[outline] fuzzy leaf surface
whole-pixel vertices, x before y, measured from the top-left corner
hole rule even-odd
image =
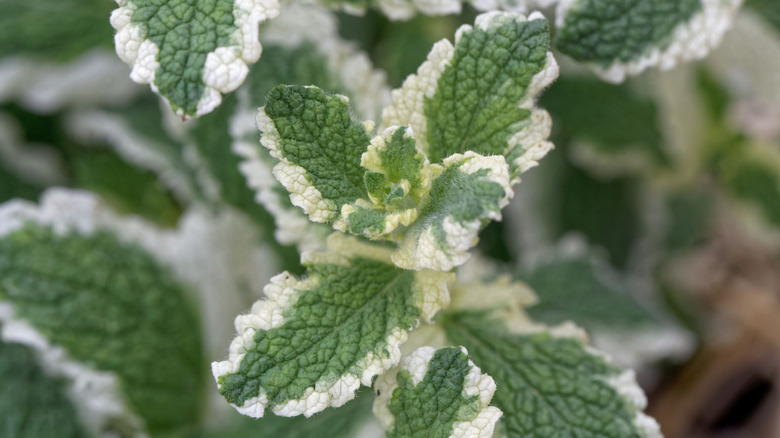
[[[515,176],[533,165],[552,147],[544,141],[549,134],[549,116],[544,111],[533,108],[533,101],[537,93],[557,77],[557,65],[549,52],[549,27],[547,21],[537,14],[526,20],[524,16],[499,13],[487,13],[478,17],[474,27],[464,26],[457,31],[454,47],[447,39],[437,43],[420,69],[406,80],[401,88],[393,92],[393,105],[383,112],[382,126],[411,125],[419,145],[432,163],[440,163],[450,155],[472,151],[484,155],[505,154]]]
[[[400,354],[398,347],[406,338],[406,332],[416,326],[421,319],[430,320],[437,311],[450,301],[446,286],[451,274],[407,271],[398,268],[390,262],[390,251],[335,234],[329,240],[328,252],[308,254],[302,261],[308,272],[306,277],[298,280],[288,273],[277,275],[265,289],[267,299],[255,303],[250,314],[236,318],[238,336],[231,345],[229,360],[211,365],[221,394],[243,414],[261,418],[266,408],[271,408],[275,414],[285,416],[303,415],[310,416],[330,406],[340,406],[353,398],[360,384],[369,385],[375,375],[382,373],[398,362]]]
[[[292,203],[302,208],[314,222],[331,222],[340,216],[341,206],[367,196],[363,180],[364,170],[360,164],[362,155],[369,145],[370,137],[364,126],[352,120],[346,100],[343,96],[329,95],[317,87],[291,86],[278,86],[271,90],[264,107],[258,116],[258,124],[262,133],[261,141],[274,157],[282,161],[274,167],[274,174],[291,193]]]
[[[199,325],[184,295],[182,287],[146,253],[133,246],[121,244],[111,234],[99,233],[88,237],[75,234],[57,235],[48,227],[30,226],[0,238],[0,299],[11,302],[18,316],[26,320],[53,344],[62,346],[72,358],[101,370],[117,374],[130,405],[145,421],[150,433],[169,431],[193,422],[197,417],[200,406],[202,356]]]
[[[482,373],[469,359],[465,349],[456,347],[436,349],[432,347],[421,347],[403,359],[398,373],[387,373],[379,378],[375,386],[378,394],[374,407],[375,412],[385,428],[389,438],[418,437],[442,438],[467,436],[475,438],[492,436],[495,425],[501,416],[500,409],[488,406],[496,388],[492,379]]]
[[[455,154],[444,161],[445,170],[433,180],[427,203],[422,209],[418,219],[408,230],[400,247],[393,255],[393,260],[397,265],[406,269],[423,269],[448,270],[465,262],[469,257],[467,251],[476,243],[478,231],[490,220],[501,218],[501,210],[513,194],[510,184],[509,168],[502,155],[484,157],[469,151],[466,155]]]
[[[275,0],[264,0],[256,2],[240,2],[229,0],[216,0],[208,2],[193,0],[118,0],[119,7],[111,14],[111,24],[117,31],[115,42],[118,55],[132,67],[131,79],[140,83],[151,83],[154,91],[163,97],[177,114],[184,117],[205,115],[221,103],[221,94],[235,90],[244,80],[248,72],[248,66],[259,58],[261,49],[258,39],[258,23],[278,15],[279,3]]]
[[[547,332],[524,334],[513,334],[483,313],[462,313],[449,314],[445,322],[445,329],[451,341],[465,346],[481,369],[495,378],[497,389],[493,403],[505,413],[501,423],[508,437],[538,437],[563,436],[633,438],[661,436],[656,423],[641,412],[647,401],[634,381],[632,373],[626,374],[607,362],[605,358],[587,349],[582,339],[577,337],[560,337]]]

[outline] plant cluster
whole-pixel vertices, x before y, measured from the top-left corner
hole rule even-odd
[[[681,314],[651,292],[686,284],[675,272],[681,256],[707,239],[702,230],[719,228],[713,212],[745,204],[749,213],[731,220],[769,236],[780,223],[779,127],[743,114],[755,108],[756,91],[729,86],[729,66],[757,67],[728,60],[740,50],[724,49],[706,62],[623,81],[656,66],[662,71],[707,56],[737,19],[742,0],[472,0],[323,0],[319,4],[257,0],[116,0],[37,0],[0,4],[0,262],[0,435],[12,437],[318,437],[661,437],[660,425],[644,412],[648,402],[633,370],[690,351],[693,339]],[[391,66],[401,85],[391,91],[385,74],[338,32],[362,19],[391,28],[381,45]],[[748,6],[780,17],[774,3],[755,1]],[[262,420],[240,420],[228,407]],[[424,25],[439,22],[444,40]],[[424,47],[399,45],[404,41],[425,40]],[[113,34],[116,55],[104,51]]]

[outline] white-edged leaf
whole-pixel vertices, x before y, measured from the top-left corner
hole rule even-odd
[[[222,395],[243,414],[261,418],[267,408],[282,416],[306,415],[310,416],[331,406],[340,406],[352,399],[360,385],[370,385],[373,378],[398,363],[400,356],[399,346],[407,337],[407,331],[417,326],[421,320],[430,321],[437,311],[449,303],[448,283],[452,274],[428,271],[417,272],[398,269],[390,260],[390,251],[336,233],[328,239],[328,251],[305,253],[301,259],[308,271],[307,277],[297,279],[287,272],[275,276],[265,290],[267,298],[254,304],[251,313],[236,318],[238,335],[231,345],[228,361],[212,363],[212,370]]]
[[[433,347],[421,347],[402,359],[398,368],[379,377],[375,384],[377,395],[373,410],[385,429],[388,437],[408,438],[447,437],[489,438],[493,436],[494,429],[502,414],[498,408],[489,405],[496,388],[494,380],[480,370],[469,358],[465,348],[451,347],[437,349]]]
[[[419,147],[432,163],[440,163],[450,155],[472,151],[485,155],[504,155],[511,168],[513,179],[517,179],[522,172],[534,166],[553,146],[546,140],[550,133],[551,121],[546,111],[534,107],[535,96],[558,76],[558,67],[549,49],[549,31],[547,22],[538,12],[526,18],[521,15],[492,12],[477,16],[474,27],[462,26],[456,34],[454,45],[446,39],[436,43],[427,58],[415,74],[408,77],[401,88],[392,92],[392,105],[383,111],[382,126],[410,126]]]
[[[509,168],[503,156],[482,156],[468,151],[465,155],[455,154],[444,160],[444,170],[432,182],[427,204],[422,207],[417,219],[406,232],[399,248],[393,253],[393,260],[397,265],[406,269],[430,269],[447,271],[467,261],[469,257],[468,250],[476,244],[479,231],[489,220],[501,220],[501,210],[513,195]]]
[[[465,346],[476,363],[495,380],[497,387],[492,403],[504,413],[500,428],[506,436],[528,438],[564,435],[625,438],[662,437],[659,426],[653,419],[642,413],[647,401],[645,395],[636,383],[633,371],[624,371],[611,364],[609,359],[586,345],[584,333],[575,327],[564,326],[549,330],[537,327],[530,328],[524,333],[509,332],[504,325],[488,317],[485,312],[456,312],[448,315],[442,323],[451,342]]]
[[[221,103],[223,93],[231,92],[240,86],[249,71],[248,65],[256,62],[262,52],[258,38],[258,23],[278,16],[280,6],[277,0],[219,0],[203,4],[193,0],[179,0],[163,2],[152,0],[117,0],[118,7],[111,15],[111,24],[116,30],[115,39],[116,51],[120,58],[132,67],[131,78],[137,83],[149,83],[154,91],[166,100],[174,112],[183,117],[196,117],[210,112]]]
[[[701,59],[718,44],[730,26],[743,0],[563,0],[558,4],[556,24],[560,30],[556,42],[558,48],[578,61],[587,63],[600,77],[611,82],[622,82],[627,75],[636,75],[650,67],[658,67],[663,70],[668,70],[681,62]]]

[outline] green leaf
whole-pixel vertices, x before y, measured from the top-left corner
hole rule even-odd
[[[718,163],[716,175],[731,194],[760,213],[768,224],[774,227],[780,227],[780,156],[772,148],[757,144],[746,143],[730,145],[731,151],[723,153]]]
[[[258,24],[279,14],[279,3],[275,0],[266,0],[255,2],[237,2],[229,0],[216,0],[205,2],[194,0],[117,0],[120,7],[111,14],[111,24],[116,30],[115,40],[117,55],[132,67],[131,79],[139,83],[150,83],[153,90],[165,99],[176,113],[183,117],[204,115],[217,107],[221,101],[221,94],[235,90],[244,80],[249,70],[248,65],[257,61],[261,52],[258,36]]]
[[[96,47],[109,47],[113,31],[105,20],[111,10],[111,3],[103,0],[5,0],[0,5],[0,52],[1,56],[20,55],[49,61],[53,60],[61,62],[70,60]]]
[[[132,245],[120,243],[115,236],[102,232],[91,234],[54,232],[51,228],[32,224],[0,237],[0,300],[11,304],[18,318],[27,322],[53,345],[61,346],[70,357],[95,369],[115,374],[130,406],[144,421],[150,434],[172,431],[197,421],[201,403],[202,351],[199,325],[185,297],[183,288],[145,252]]]
[[[245,83],[237,94],[249,99],[228,98],[212,113],[200,118],[191,135],[192,141],[218,185],[221,199],[245,212],[267,232],[273,231],[277,241],[284,245],[296,245],[303,249],[312,249],[314,242],[322,242],[331,229],[311,224],[303,213],[290,202],[288,193],[273,177],[270,170],[275,162],[266,149],[257,147],[258,137],[255,116],[256,108],[263,106],[268,92],[279,83],[302,84],[314,84],[332,90],[346,90],[327,58],[307,39],[298,46],[291,47],[268,44],[264,47],[263,61],[252,68]],[[274,29],[287,23],[287,14],[300,11],[292,5],[290,10],[284,12],[262,35],[271,39],[278,33]],[[250,108],[252,113],[247,119],[246,129],[244,124],[238,123]],[[289,254],[286,258],[298,264],[298,254]],[[305,10],[302,17],[317,11]]]
[[[634,380],[633,372],[618,369],[584,343],[584,334],[563,335],[545,331],[535,333],[513,334],[494,321],[490,321],[484,313],[461,313],[448,314],[443,323],[450,342],[466,346],[476,363],[495,380],[497,387],[493,402],[504,414],[502,424],[507,436],[528,438],[558,436],[605,437],[623,438],[662,437],[658,425],[653,419],[641,413],[646,403],[646,398]]]
[[[614,85],[605,83],[593,78],[565,76],[558,79],[543,95],[539,102],[552,114],[554,125],[561,134],[574,139],[576,148],[572,152],[578,161],[597,172],[606,170],[610,174],[630,172],[645,172],[655,167],[662,167],[671,164],[671,158],[665,150],[659,124],[658,107],[654,101],[640,95],[627,85]]]
[[[25,345],[0,341],[0,406],[0,430],[4,436],[19,438],[59,437],[66,438],[86,438],[90,436],[79,422],[76,409],[66,392],[66,382],[62,379],[48,375],[42,368],[33,350]]]
[[[316,87],[293,86],[278,86],[271,90],[266,103],[258,115],[258,125],[262,133],[261,142],[279,162],[274,168],[274,176],[290,191],[293,204],[302,208],[313,222],[332,222],[340,217],[342,205],[352,203],[367,196],[363,178],[365,171],[361,166],[361,157],[368,147],[370,139],[365,127],[351,118],[346,97],[328,94]]]
[[[312,415],[330,406],[339,406],[352,399],[360,384],[370,385],[373,378],[396,364],[400,358],[399,346],[406,338],[408,330],[416,327],[421,319],[429,321],[438,310],[449,303],[447,284],[452,274],[433,272],[416,272],[399,269],[390,262],[390,251],[336,233],[328,240],[328,252],[305,254],[302,261],[309,271],[306,277],[298,280],[288,273],[277,275],[265,289],[267,299],[255,303],[250,314],[236,317],[238,335],[231,345],[229,360],[211,364],[221,394],[242,413],[254,417],[262,417],[266,408],[281,416]]]
[[[504,154],[515,177],[531,167],[551,149],[552,145],[545,141],[550,131],[549,115],[545,111],[532,107],[536,94],[553,81],[558,73],[557,63],[549,52],[549,31],[547,23],[540,14],[533,14],[527,21],[523,16],[503,13],[489,13],[478,16],[474,28],[465,25],[457,31],[454,47],[447,39],[438,42],[416,74],[409,77],[400,89],[393,92],[393,105],[383,112],[382,126],[410,125],[419,146],[433,163],[440,163],[450,155],[472,151],[484,155]]]
[[[772,23],[779,32],[780,30],[780,6],[775,0],[746,0],[746,6],[756,11],[765,19]]]
[[[581,254],[561,255],[539,263],[527,272],[519,275],[519,279],[527,283],[538,295],[538,303],[525,310],[533,319],[553,325],[560,324],[570,320],[590,331],[622,332],[658,328],[661,321],[647,307],[640,304],[616,271],[611,269],[601,260],[583,251]]]
[[[476,244],[479,231],[489,220],[501,220],[501,210],[513,195],[510,185],[509,167],[501,155],[485,157],[468,151],[465,155],[456,154],[449,157],[444,161],[445,170],[433,180],[427,203],[422,209],[417,219],[407,232],[399,248],[393,255],[393,260],[397,265],[406,269],[430,269],[446,271],[465,262],[469,257],[467,251]]]
[[[421,347],[402,359],[399,370],[382,375],[376,382],[375,387],[378,395],[373,409],[387,431],[388,438],[405,438],[492,437],[495,426],[501,415],[501,410],[488,405],[496,389],[493,379],[481,372],[468,357],[467,351],[462,347],[452,347],[437,349],[430,347]]]
[[[108,147],[112,149],[128,163],[156,174],[161,184],[171,190],[178,200],[183,203],[204,199],[206,195],[195,166],[186,159],[186,147],[166,131],[163,125],[163,115],[156,99],[141,99],[128,107],[117,110],[88,109],[73,111],[68,115],[64,124],[69,135],[76,141],[85,146],[94,147]]]
[[[72,157],[72,164],[75,182],[79,187],[91,190],[98,194],[119,213],[139,215],[164,227],[172,227],[176,225],[182,214],[182,208],[173,197],[157,180],[155,175],[149,172],[145,172],[126,163],[117,156],[109,151],[102,150],[79,153],[77,157]]]
[[[559,29],[556,45],[560,50],[577,60],[589,64],[600,77],[611,82],[622,82],[626,76],[639,74],[648,67],[657,66],[665,70],[672,68],[679,62],[703,58],[711,48],[717,46],[726,30],[730,27],[732,19],[741,4],[741,0],[567,0],[562,2],[558,9],[557,25]]]

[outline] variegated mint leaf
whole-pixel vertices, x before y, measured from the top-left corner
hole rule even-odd
[[[730,28],[733,18],[744,0],[562,0],[558,6],[556,23],[559,30],[556,45],[560,50],[578,61],[587,63],[602,78],[611,82],[622,82],[627,75],[636,75],[650,67],[658,67],[664,70],[671,69],[680,62],[701,59],[713,48],[719,44],[724,34]]]
[[[288,273],[277,275],[265,289],[267,299],[255,303],[250,313],[236,318],[238,335],[231,345],[228,361],[212,363],[212,370],[221,394],[242,414],[262,418],[267,407],[280,416],[311,415],[332,406],[340,406],[352,399],[360,385],[370,385],[373,378],[397,364],[400,358],[399,346],[407,338],[407,331],[418,326],[420,319],[430,321],[436,312],[449,303],[448,283],[453,274],[426,271],[418,272],[399,269],[390,260],[390,251],[334,233],[329,240],[327,252],[304,253],[302,261],[309,271],[306,277],[298,280]]]
[[[194,0],[117,0],[119,7],[111,14],[111,24],[117,31],[115,38],[116,50],[120,58],[132,67],[131,78],[137,83],[150,83],[153,90],[166,100],[174,112],[183,117],[196,117],[210,112],[221,103],[221,94],[233,91],[243,82],[249,70],[248,65],[260,58],[261,48],[258,38],[258,24],[279,14],[278,0],[217,0],[205,3]]]
[[[7,342],[0,338],[0,414],[0,426],[4,436],[17,437],[42,437],[46,436],[68,438],[86,438],[90,436],[79,420],[76,407],[67,395],[67,383],[58,376],[52,376],[45,371],[32,348],[18,343]]]
[[[364,181],[369,201],[362,199],[342,207],[341,220],[333,224],[335,228],[348,230],[352,233],[373,238],[387,237],[398,228],[409,226],[417,219],[425,198],[431,190],[433,178],[442,172],[442,166],[431,165],[423,154],[416,146],[410,131],[403,127],[394,127],[386,129],[383,134],[372,139],[367,151],[362,155],[361,164],[365,170]]]
[[[374,69],[368,57],[338,35],[338,22],[331,12],[313,5],[288,4],[278,17],[265,25],[260,35],[264,45],[263,61],[253,67],[245,83],[236,93],[238,104],[231,106],[230,112],[219,109],[214,113],[224,113],[215,124],[212,116],[201,119],[193,137],[199,150],[210,168],[218,168],[218,178],[223,196],[227,199],[239,199],[242,209],[256,212],[263,207],[273,216],[274,234],[277,241],[286,245],[295,245],[302,251],[320,248],[332,230],[329,226],[313,224],[302,211],[291,203],[289,194],[274,177],[271,170],[276,161],[265,148],[259,147],[256,122],[257,108],[265,105],[267,96],[272,88],[281,83],[289,84],[312,85],[348,96],[355,112],[371,120],[389,101],[389,92],[383,72]],[[233,138],[230,148],[223,147]]]
[[[24,204],[7,203],[0,208],[0,318],[3,339],[31,345],[47,363],[47,368],[58,371],[69,383],[69,394],[77,399],[79,409],[87,413],[93,435],[123,433],[133,436],[143,433],[168,433],[193,424],[199,413],[203,362],[199,324],[182,285],[148,253],[137,246],[120,242],[116,236],[105,231],[86,234],[67,227],[54,228],[36,223],[19,226],[22,218],[33,210]],[[68,216],[60,210],[62,217],[53,218],[64,222]],[[42,221],[53,219],[40,215]]]
[[[369,145],[370,138],[365,126],[353,120],[349,111],[347,98],[343,96],[329,95],[319,88],[302,86],[278,86],[271,90],[265,105],[257,115],[257,123],[261,133],[261,142],[279,162],[273,170],[275,176],[291,194],[293,204],[303,209],[313,222],[332,222],[340,217],[342,206],[367,197],[363,178],[365,170],[361,165],[361,157]]]
[[[539,14],[532,14],[527,21],[522,15],[493,12],[481,15],[476,19],[475,27],[463,26],[457,31],[454,47],[447,39],[437,43],[415,75],[411,75],[392,95],[393,104],[383,112],[382,125],[386,127],[392,125],[411,126],[418,144],[432,163],[440,163],[450,155],[472,151],[484,155],[502,154],[506,157],[514,178],[537,163],[553,146],[546,140],[550,132],[550,116],[544,111],[533,106],[537,94],[557,77],[558,67],[549,50],[549,30],[547,21]]]
[[[492,403],[503,411],[502,428],[506,436],[527,438],[561,436],[632,438],[662,437],[658,424],[642,412],[646,405],[646,398],[636,382],[633,371],[624,371],[611,364],[607,358],[586,345],[584,333],[574,327],[566,326],[549,330],[531,329],[526,333],[511,333],[504,326],[480,312],[458,312],[449,314],[444,320],[445,330],[451,342],[465,346],[476,363],[495,380],[497,387]]]
[[[421,347],[402,359],[399,369],[380,376],[375,385],[377,396],[373,410],[385,429],[387,438],[446,438],[450,437],[489,438],[493,436],[494,429],[502,414],[498,408],[489,405],[496,388],[494,380],[480,371],[469,358],[466,349],[462,347],[451,347],[436,349],[432,347]]]
[[[432,181],[428,204],[423,207],[417,220],[406,232],[400,246],[393,254],[393,262],[405,269],[429,269],[446,271],[465,262],[469,257],[467,250],[476,244],[479,231],[489,220],[501,220],[501,210],[513,195],[509,167],[502,155],[484,157],[468,151],[465,155],[455,154],[444,160],[445,170]]]

